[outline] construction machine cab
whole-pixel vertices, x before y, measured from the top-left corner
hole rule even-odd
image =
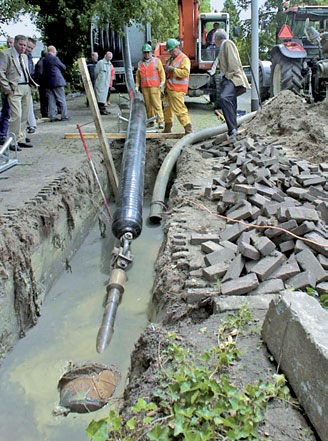
[[[228,14],[224,13],[201,13],[199,23],[199,35],[197,45],[197,50],[200,67],[201,69],[201,64],[210,62],[212,63],[215,59],[218,53],[218,49],[215,44],[214,37],[215,31],[219,29],[224,29],[229,36],[229,18]]]

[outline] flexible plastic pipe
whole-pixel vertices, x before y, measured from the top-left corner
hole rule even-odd
[[[185,146],[223,134],[228,130],[226,123],[211,128],[207,128],[191,134],[187,135],[180,139],[170,151],[166,157],[158,173],[154,187],[150,211],[149,220],[154,223],[159,223],[162,218],[162,212],[165,205],[165,194],[169,178],[175,164],[181,152]],[[254,118],[257,112],[255,111],[238,118],[237,121],[238,126]]]

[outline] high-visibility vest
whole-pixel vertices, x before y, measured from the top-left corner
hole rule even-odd
[[[109,87],[110,89],[113,85],[113,81],[115,80],[115,69],[113,65],[111,67],[110,78]]]
[[[168,71],[166,78],[166,85],[167,89],[172,90],[179,92],[182,92],[187,93],[188,89],[189,80],[189,76],[184,78],[179,77],[175,77],[172,72]],[[188,57],[183,53],[181,51],[180,54],[174,59],[170,62],[170,66],[171,66],[178,69],[183,60]]]
[[[153,57],[151,61],[149,63],[145,63],[141,61],[139,61],[138,66],[138,70],[140,74],[140,84],[141,88],[144,87],[159,87],[160,85],[160,79],[159,74],[157,69],[158,63],[158,59],[154,57]]]

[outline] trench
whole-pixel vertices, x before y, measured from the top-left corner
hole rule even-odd
[[[25,358],[15,355],[16,348],[7,357],[2,368],[7,376],[1,376],[0,396],[2,397],[0,410],[1,417],[0,422],[2,427],[0,441],[15,439],[34,440],[85,439],[84,430],[92,418],[97,420],[108,413],[108,406],[97,412],[83,415],[71,414],[66,417],[52,417],[52,410],[58,404],[59,396],[56,388],[58,380],[70,361],[97,361],[116,365],[121,372],[123,377],[114,398],[120,400],[125,384],[126,372],[113,357],[120,354],[127,349],[126,370],[129,363],[129,358],[132,351],[129,385],[130,389],[124,396],[125,400],[140,395],[140,376],[151,378],[151,372],[144,369],[145,351],[137,350],[132,352],[134,344],[143,330],[143,324],[138,332],[131,331],[130,338],[125,337],[125,328],[133,323],[121,324],[122,314],[128,316],[125,311],[132,309],[131,321],[135,321],[135,316],[143,314],[135,307],[140,305],[134,296],[145,290],[146,270],[151,272],[149,278],[153,281],[152,264],[144,261],[148,251],[143,247],[148,233],[148,225],[144,226],[142,237],[133,242],[132,247],[134,262],[128,272],[129,281],[126,285],[122,303],[118,309],[113,340],[103,354],[97,354],[95,348],[95,338],[103,312],[102,304],[110,265],[102,266],[110,257],[110,244],[104,248],[104,241],[100,241],[96,226],[94,226],[95,234],[88,244],[87,252],[81,257],[79,251],[71,261],[73,273],[62,275],[68,280],[74,277],[83,279],[82,285],[73,295],[70,288],[71,301],[66,303],[66,308],[62,308],[56,313],[59,318],[55,325],[55,314],[47,310],[68,291],[59,287],[58,292],[48,295],[42,311],[43,315],[38,322],[38,326],[29,331],[27,337],[18,343],[17,348],[22,347],[28,342],[30,347],[29,357]],[[183,254],[179,254],[181,245],[191,231],[207,231],[214,224],[208,223],[206,215],[196,216],[196,210],[187,206],[182,200],[191,195],[199,197],[198,193],[204,184],[208,185],[209,166],[208,161],[217,156],[217,147],[205,142],[202,151],[202,159],[197,158],[200,175],[193,173],[191,177],[187,168],[177,169],[177,174],[183,176],[177,182],[170,196],[171,209],[168,213],[164,227],[167,245],[161,251],[161,258],[157,265],[158,276],[158,285],[154,289],[154,302],[165,315],[168,322],[174,327],[176,322],[184,318],[185,323],[179,324],[179,331],[186,340],[194,338],[199,346],[200,329],[204,329],[204,325],[213,328],[217,326],[218,315],[200,315],[197,306],[192,317],[185,306],[186,302],[182,297],[186,288],[202,291],[202,283],[182,286],[181,273],[188,277],[187,264]],[[14,383],[12,379],[19,374],[27,378],[30,390],[37,382],[42,382],[44,386],[39,389],[39,395],[30,399],[31,394],[24,384],[16,380],[15,385],[17,392],[10,388]],[[149,345],[154,352],[153,358],[157,358],[157,347],[152,343],[158,339],[159,332],[152,324],[143,338],[144,343],[149,336]],[[97,277],[93,273],[91,281],[83,278],[84,273],[78,275],[75,270],[76,262],[84,269],[100,268]],[[303,424],[293,422],[283,405],[281,418],[287,421],[285,436],[280,439],[294,439],[287,433],[287,428]],[[153,155],[152,159],[160,160],[164,154],[165,147],[158,142],[157,148],[148,150],[147,154]],[[258,378],[259,365],[267,369],[267,355],[260,353],[258,363],[252,360]],[[94,256],[99,256],[100,262],[94,262],[99,257],[90,257],[90,261],[85,261],[93,244],[99,240],[102,244]],[[139,286],[134,282],[134,273],[137,263],[143,265],[137,272],[145,271]],[[188,164],[197,161],[188,149],[180,162]],[[75,350],[68,355],[60,352],[62,346],[68,344]],[[41,347],[45,348],[43,357],[32,363],[35,354]],[[52,391],[46,406],[42,400],[48,387]],[[198,264],[198,257],[200,250],[198,245],[196,253],[191,255],[192,263]],[[147,324],[149,298],[147,296],[144,319],[144,324]],[[142,248],[142,262],[139,262],[137,251],[139,244]],[[200,164],[204,163],[206,176],[204,181]],[[44,322],[49,328],[48,334],[40,328]],[[40,333],[39,341],[32,340],[33,333]],[[155,236],[162,233],[159,228],[153,227]],[[147,385],[153,390],[156,384],[150,380]],[[86,297],[86,306],[82,307],[81,299]],[[93,329],[92,336],[87,333],[88,327]],[[274,425],[281,419],[274,416]],[[194,316],[202,322],[198,325],[194,319]],[[85,342],[79,347],[82,339],[87,342],[85,350]],[[249,351],[252,356],[260,351]],[[50,345],[54,345],[51,354],[49,350]],[[77,309],[77,315],[73,315],[73,309]],[[45,317],[52,321],[47,325]],[[179,300],[183,307],[177,308]],[[19,427],[15,427],[15,422],[19,421]],[[18,410],[17,403],[23,403]],[[138,361],[143,370],[138,369]],[[253,349],[258,346],[252,342]],[[247,373],[249,365],[245,362]],[[170,314],[164,313],[168,308]],[[146,162],[149,166],[149,155]],[[144,212],[144,220],[148,217]],[[8,395],[2,394],[4,389]],[[93,312],[93,306],[98,312]],[[265,357],[265,363],[260,357]],[[56,369],[56,375],[51,372]],[[148,395],[150,389],[145,389]],[[157,247],[153,254],[157,254]],[[189,252],[195,248],[190,247]],[[157,320],[162,318],[157,315]],[[73,333],[73,328],[78,329]],[[40,370],[39,365],[44,365]],[[66,316],[65,326],[63,322]],[[35,371],[35,377],[31,374]],[[241,374],[237,374],[239,379]]]
[[[134,259],[127,272],[128,279],[115,322],[115,330],[111,343],[101,355],[96,350],[96,335],[102,319],[105,287],[109,277],[112,247],[114,239],[112,234],[108,234],[106,238],[101,238],[98,223],[93,226],[71,262],[72,272],[63,273],[47,295],[38,324],[28,332],[26,337],[18,342],[3,362],[0,373],[0,441],[38,441],[55,441],[62,440],[79,441],[86,439],[85,430],[91,420],[100,418],[108,415],[108,405],[93,413],[81,414],[72,413],[67,416],[54,416],[53,411],[59,404],[58,380],[67,369],[70,363],[77,363],[89,361],[116,366],[121,374],[121,380],[111,400],[109,406],[118,402],[122,396],[130,363],[130,355],[139,336],[147,326],[153,279],[153,266],[162,238],[162,229],[148,223],[149,206],[143,209],[143,235],[133,242],[131,249]]]

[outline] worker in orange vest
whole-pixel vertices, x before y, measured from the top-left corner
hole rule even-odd
[[[113,86],[113,83],[115,79],[115,69],[111,61],[113,57],[113,56],[112,52],[109,52],[109,60],[112,65],[109,82],[109,86],[106,103],[106,106],[110,106],[111,102],[110,101],[111,90]]]
[[[161,60],[152,55],[152,47],[148,44],[144,44],[142,48],[143,56],[143,60],[139,61],[136,76],[136,91],[139,92],[139,88],[140,86],[144,99],[146,108],[147,118],[151,118],[157,115],[158,126],[159,130],[164,128],[164,118],[161,97],[161,90],[164,91],[165,79],[165,72]]]
[[[166,78],[165,91],[164,114],[165,127],[163,133],[171,133],[174,115],[175,113],[180,123],[185,128],[185,134],[192,133],[192,127],[188,111],[184,101],[184,97],[188,90],[190,70],[190,59],[180,50],[179,41],[172,39],[168,39],[166,43],[166,50],[170,52],[170,56],[165,67]]]

